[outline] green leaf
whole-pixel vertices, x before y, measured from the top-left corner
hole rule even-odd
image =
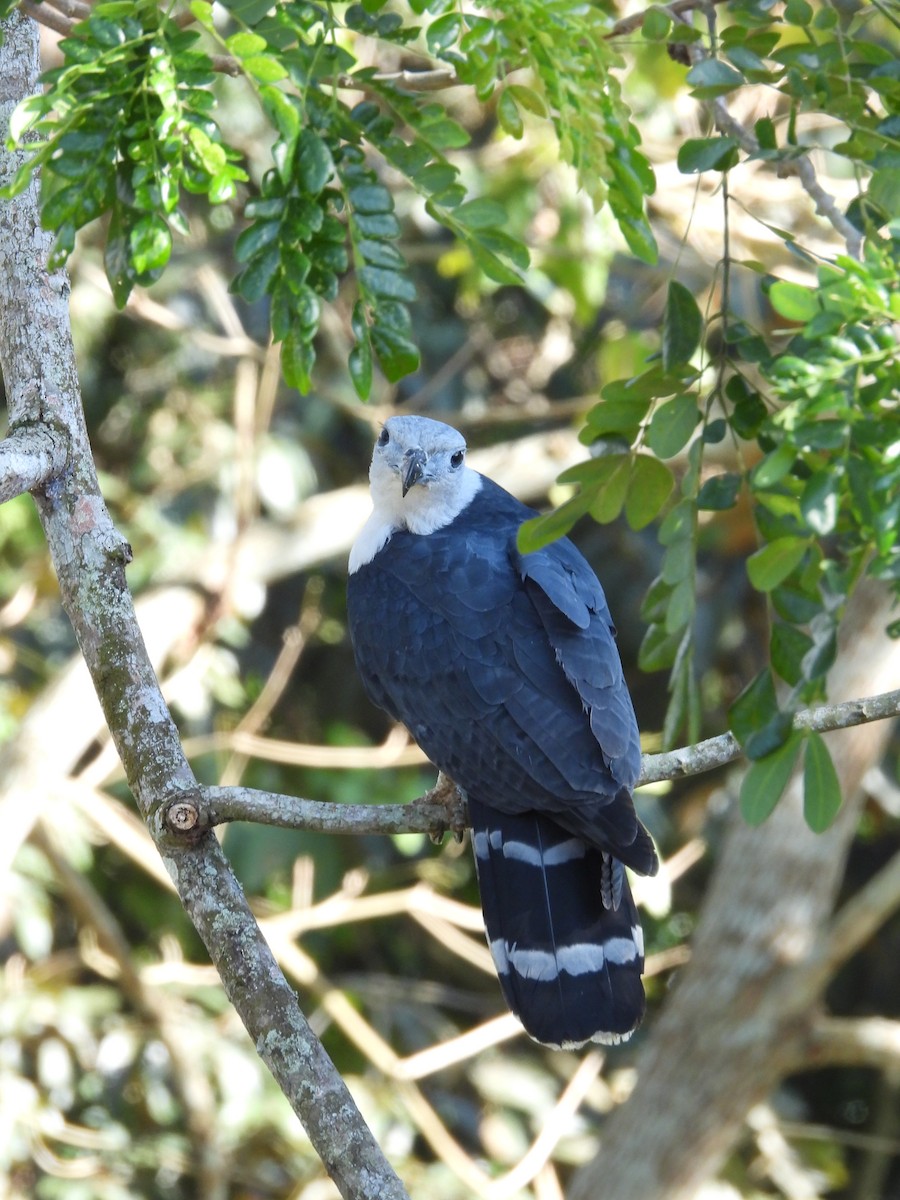
[[[352,206],[357,213],[371,214],[390,213],[394,211],[393,199],[387,188],[380,184],[369,183],[352,187],[348,190],[348,197]]]
[[[667,514],[660,527],[657,537],[660,544],[667,547],[671,546],[678,547],[681,553],[680,543],[690,543],[694,541],[695,523],[694,507],[688,497],[678,502]]]
[[[468,244],[475,261],[488,278],[497,283],[513,286],[520,286],[522,282],[521,276],[494,253],[488,250],[478,242],[473,241]]]
[[[604,386],[601,391],[603,401],[615,401],[637,402],[670,396],[680,391],[680,380],[666,374],[658,363],[632,378],[616,380]],[[592,420],[592,414],[601,412],[599,405],[588,412],[588,420]]]
[[[803,559],[809,544],[808,539],[790,536],[775,539],[749,557],[747,564],[747,572],[753,587],[760,591],[769,592],[787,579]]]
[[[688,625],[694,614],[696,603],[695,581],[693,571],[688,577],[679,581],[672,590],[664,621],[666,632],[670,634],[677,633]]]
[[[335,170],[331,154],[323,139],[307,128],[303,130],[298,140],[296,166],[298,180],[310,195],[319,195]]]
[[[520,553],[525,554],[535,552],[568,533],[579,518],[587,512],[590,506],[591,494],[581,490],[553,511],[524,521],[519,528],[517,536],[517,545]]]
[[[758,826],[771,814],[782,795],[790,779],[804,739],[800,732],[794,731],[781,747],[770,754],[752,763],[743,780],[740,796],[740,807],[745,820],[752,826]]]
[[[279,89],[271,86],[262,86],[259,93],[263,107],[282,139],[291,143],[296,139],[301,127],[301,119],[299,111],[288,95]]]
[[[813,532],[823,537],[833,532],[837,523],[838,511],[838,492],[842,477],[834,468],[819,471],[813,474],[806,483],[800,501],[801,511],[806,523]]]
[[[267,221],[258,221],[241,232],[235,243],[235,257],[238,262],[247,262],[255,256],[262,248],[278,239],[281,229],[281,223],[278,219]]]
[[[829,751],[821,735],[813,730],[807,734],[807,742],[804,761],[804,814],[807,824],[813,832],[822,833],[832,824],[841,807],[842,798],[839,780]]]
[[[812,19],[813,15],[813,10],[810,4],[805,0],[788,0],[784,10],[784,18],[789,24],[804,26],[808,25]]]
[[[803,676],[803,660],[813,645],[812,639],[795,625],[780,621],[773,623],[770,641],[770,657],[773,670],[792,687],[800,683]]]
[[[613,205],[616,218],[621,231],[631,251],[642,261],[653,266],[658,260],[658,247],[653,232],[645,219],[632,214],[623,212]]]
[[[278,244],[274,243],[265,248],[249,262],[247,266],[233,281],[232,288],[247,301],[252,303],[262,298],[270,288],[280,267],[280,252]]]
[[[730,730],[744,748],[759,730],[771,722],[779,712],[774,683],[771,673],[768,669],[764,669],[746,686],[732,704],[728,714],[728,722]]]
[[[711,99],[731,91],[743,85],[745,81],[743,75],[723,61],[713,58],[707,58],[695,64],[687,73],[687,81],[692,87],[694,97],[698,99]]]
[[[641,422],[649,409],[650,400],[641,400],[636,402],[603,400],[587,414],[589,440],[593,441],[608,434],[621,434],[631,443],[636,436]]]
[[[486,198],[477,198],[461,204],[453,210],[453,216],[469,229],[477,230],[492,229],[503,226],[507,220],[507,213],[503,206],[496,201]]]
[[[366,265],[360,268],[358,274],[361,287],[367,292],[379,297],[406,302],[413,302],[416,298],[416,289],[410,278],[396,271]]]
[[[162,269],[168,261],[171,254],[172,244],[172,235],[166,222],[159,216],[152,214],[140,219],[131,229],[129,239],[130,250],[134,269],[138,275],[142,276]]]
[[[309,391],[311,384],[311,375],[315,360],[314,346],[300,330],[294,330],[283,340],[281,357],[282,373],[286,383],[304,394]]]
[[[420,131],[430,145],[438,150],[457,149],[467,146],[471,139],[469,133],[457,122],[445,116],[441,109],[440,116],[427,121],[420,125]]]
[[[641,30],[641,36],[647,41],[666,41],[672,25],[672,20],[669,14],[661,7],[654,5],[645,10]]]
[[[364,401],[368,399],[371,391],[373,365],[370,345],[367,334],[363,339],[358,340],[350,352],[348,358],[348,368],[356,392],[360,399]]]
[[[364,237],[381,240],[396,239],[400,233],[400,225],[393,212],[372,214],[356,213],[354,217],[356,226],[360,234]]]
[[[645,454],[639,454],[635,457],[628,485],[628,492],[625,504],[625,516],[630,527],[635,530],[642,529],[658,516],[674,486],[674,477],[670,469],[657,459]],[[594,505],[591,512],[595,513]]]
[[[647,443],[650,449],[661,458],[668,458],[678,454],[688,442],[700,418],[699,410],[694,395],[682,394],[660,405],[655,409],[647,433]]]
[[[547,118],[549,114],[546,102],[541,94],[531,87],[520,84],[509,84],[506,90],[508,90],[519,106],[541,118]]]
[[[900,215],[900,164],[875,170],[870,179],[867,194],[869,201],[882,211],[887,217],[892,219]]]
[[[355,244],[356,250],[361,260],[367,264],[405,272],[407,265],[406,260],[394,244],[370,239],[359,239]]]
[[[671,587],[661,576],[657,576],[650,586],[642,602],[640,613],[642,619],[648,624],[664,622],[672,591]]]
[[[517,139],[521,138],[524,133],[524,124],[519,109],[513,96],[507,86],[500,95],[497,106],[497,119],[504,132]]]
[[[784,442],[771,452],[754,467],[751,476],[752,485],[756,489],[767,489],[772,487],[787,475],[794,465],[797,454],[796,448],[790,442]]]
[[[458,41],[463,28],[463,16],[457,12],[452,12],[436,19],[428,28],[426,32],[426,44],[431,55],[438,57]]]
[[[699,739],[700,719],[700,693],[693,662],[691,633],[689,629],[683,634],[677,653],[669,683],[670,699],[662,731],[662,749],[669,750],[676,745],[679,732],[684,727],[689,742],[694,743]]]
[[[124,308],[135,282],[134,273],[130,257],[127,233],[123,230],[118,209],[114,209],[111,217],[104,254],[104,268],[112,291],[115,304],[120,309]]]
[[[264,52],[268,47],[265,38],[250,32],[243,31],[232,35],[225,40],[226,47],[233,56],[239,59],[247,58]]]
[[[819,312],[818,300],[815,292],[799,284],[787,281],[776,281],[769,290],[769,299],[773,307],[778,314],[790,320],[805,323]]]
[[[709,138],[695,139],[686,139],[679,148],[677,156],[677,163],[679,171],[684,174],[700,173],[709,170],[725,171],[736,165],[738,158],[738,144],[736,139],[729,135]]]
[[[763,117],[756,121],[754,128],[756,136],[761,150],[777,150],[777,136],[774,123],[770,117]]]
[[[393,328],[376,321],[371,330],[371,341],[385,375],[390,382],[395,382],[418,368],[420,359],[417,347],[406,337]]]
[[[666,669],[672,666],[684,635],[681,631],[674,634],[667,633],[664,626],[659,624],[651,624],[648,629],[640,646],[638,658],[639,667],[643,671],[649,672]]]
[[[742,485],[742,476],[736,473],[724,473],[705,480],[697,495],[697,507],[704,510],[717,511],[727,510],[735,505]]]
[[[214,32],[215,28],[213,16],[213,5],[206,0],[192,0],[189,7],[192,14],[197,21],[209,32]]]
[[[682,284],[673,280],[669,285],[662,334],[662,361],[664,370],[668,372],[677,367],[687,365],[699,345],[703,324],[702,316],[692,293]]]
[[[596,461],[604,468],[598,479],[586,490],[590,497],[590,512],[594,520],[601,524],[609,523],[616,519],[622,510],[628,491],[632,468],[631,454],[617,455],[612,453]]]
[[[242,59],[242,64],[246,72],[260,83],[268,85],[288,77],[288,72],[281,62],[272,55],[264,54],[255,54]]]

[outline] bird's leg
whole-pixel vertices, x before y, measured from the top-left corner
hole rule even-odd
[[[441,771],[434,786],[417,803],[422,807],[431,810],[438,809],[435,828],[429,833],[431,840],[437,844],[441,843],[446,832],[452,832],[456,841],[461,843],[467,824],[467,816],[465,796],[451,779]]]

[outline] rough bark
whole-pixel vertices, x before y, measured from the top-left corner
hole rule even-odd
[[[830,744],[846,802],[836,822],[825,834],[815,835],[807,828],[802,815],[802,780],[794,779],[784,799],[763,827],[751,829],[735,814],[705,901],[688,966],[684,969],[638,1060],[638,1081],[631,1097],[604,1126],[602,1153],[578,1174],[569,1200],[663,1200],[687,1200],[715,1172],[743,1128],[748,1112],[799,1062],[812,1042],[824,988],[837,968],[900,900],[900,871],[894,863],[881,880],[876,913],[869,894],[829,924],[860,809],[859,785],[867,768],[880,757],[890,732],[889,722],[877,722],[831,735]],[[885,636],[889,598],[868,588],[853,604],[844,626],[841,650],[831,683],[835,699],[876,690],[896,680],[900,666],[900,646]]]
[[[153,833],[181,898],[222,977],[227,992],[262,1056],[284,1091],[343,1196],[401,1198],[406,1193],[361,1118],[338,1072],[313,1034],[250,911],[242,891],[213,835],[207,834],[191,845],[167,843],[159,813],[172,796],[196,787],[145,648],[124,573],[131,550],[115,530],[99,488],[83,416],[67,310],[68,282],[64,272],[46,270],[51,238],[41,230],[34,185],[13,201],[0,205],[0,356],[7,393],[11,429],[18,439],[39,428],[48,466],[65,467],[33,492],[58,578],[63,605],[72,623],[134,796]],[[3,139],[12,107],[37,87],[39,68],[37,26],[16,13],[3,24],[4,42],[0,52],[0,99]],[[6,182],[18,164],[14,155],[2,154],[0,180]],[[25,473],[19,482],[35,484],[39,475]]]

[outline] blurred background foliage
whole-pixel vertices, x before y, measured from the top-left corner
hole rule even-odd
[[[673,277],[709,312],[722,301],[723,176],[677,169],[674,147],[709,135],[708,121],[659,31],[621,39],[626,66],[616,75],[657,175],[648,211],[659,253],[637,258],[607,207],[595,212],[548,128],[524,114],[520,138],[505,137],[496,99],[460,86],[446,102],[471,141],[446,153],[471,193],[501,205],[507,233],[532,253],[520,283],[490,277],[470,245],[436,222],[403,174],[383,163],[417,297],[408,309],[421,366],[397,383],[374,372],[370,406],[361,406],[347,365],[356,293],[346,279],[320,314],[310,394],[285,386],[269,333],[268,300],[232,294],[240,209],[183,197],[186,228],[159,283],[117,309],[105,274],[103,231],[89,224],[71,259],[71,310],[87,419],[103,487],[116,523],[135,549],[128,577],[197,776],[338,802],[393,802],[419,796],[434,780],[412,745],[364,700],[344,625],[345,551],[367,508],[363,480],[378,419],[399,407],[455,422],[498,475],[541,507],[573,496],[552,478],[582,457],[575,434],[604,384],[638,374],[660,346]],[[335,1193],[235,1017],[134,813],[61,608],[34,509],[25,496],[0,508],[0,731],[4,747],[4,827],[9,833],[0,898],[0,1170],[8,1196],[64,1200],[322,1198]],[[278,957],[382,1144],[415,1198],[561,1197],[571,1167],[594,1154],[604,1114],[628,1096],[639,1042],[580,1057],[531,1046],[505,1013],[483,939],[469,848],[418,837],[333,837],[235,825],[223,841]],[[718,1196],[888,1196],[900,1189],[900,1092],[895,1078],[859,1068],[788,1081],[767,1110],[755,1112],[714,1193]],[[693,734],[719,733],[731,702],[767,660],[766,601],[749,584],[744,562],[759,542],[749,503],[699,515],[692,656],[699,699]],[[649,1019],[684,960],[734,782],[729,771],[642,793],[638,804],[670,867],[666,884],[641,884],[648,948]],[[761,286],[772,274],[808,289],[817,259],[841,248],[795,180],[754,161],[731,175],[730,230],[730,310],[766,340],[785,325]],[[665,558],[652,530],[581,522],[573,533],[605,583],[647,750],[659,748],[668,702],[661,673],[638,671],[642,601]],[[900,1017],[896,972],[900,923],[895,919],[835,983],[833,1011]],[[849,891],[899,848],[900,810],[896,755],[878,772],[848,872]],[[246,84],[217,80],[217,118],[255,181],[269,169],[271,134]],[[788,97],[747,86],[733,104],[741,122],[798,120]],[[823,184],[845,210],[861,190],[845,160],[821,150],[815,159]],[[739,469],[729,441],[705,447],[711,474]],[[888,18],[867,27],[873,44],[898,47]],[[854,6],[812,5],[844,25]],[[828,143],[819,112],[802,136]],[[380,69],[402,69],[405,55],[395,47]]]

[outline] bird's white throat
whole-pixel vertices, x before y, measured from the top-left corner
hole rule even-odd
[[[394,533],[403,530],[419,535],[428,535],[450,524],[470,503],[481,487],[482,477],[472,469],[464,467],[451,479],[437,480],[426,485],[416,484],[403,498],[399,478],[396,473],[374,469],[370,475],[373,511],[354,542],[349,556],[349,574],[372,561]]]

